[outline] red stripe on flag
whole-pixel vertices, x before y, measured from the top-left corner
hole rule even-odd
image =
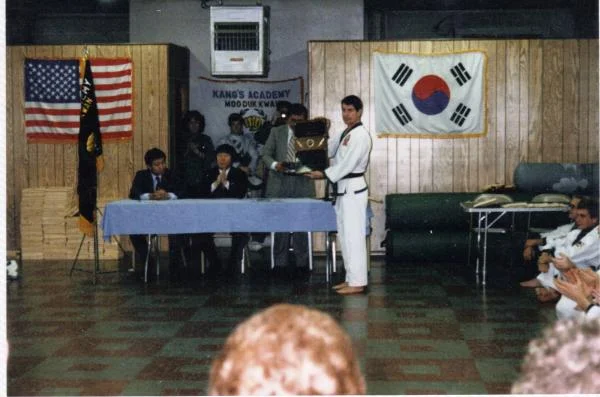
[[[106,114],[125,113],[131,112],[132,110],[131,106],[119,106],[121,107],[103,108],[103,112],[106,116]]]
[[[99,104],[110,102],[114,102],[118,101],[129,100],[132,98],[131,94],[123,94],[119,95],[101,97],[98,97],[97,100]],[[104,113],[101,109],[100,112],[101,116]]]
[[[101,121],[100,123],[101,131],[103,127],[118,125],[130,125],[132,120],[128,119],[113,119],[111,120]]]
[[[117,83],[111,84],[99,84],[95,85],[96,89],[100,91],[104,91],[111,90],[126,88],[131,88],[132,86],[131,82],[130,81],[128,82]]]
[[[24,123],[26,127],[43,127],[64,128],[79,128],[79,121],[75,122],[66,122],[52,121],[47,119],[45,120],[28,120]]]
[[[122,58],[93,58],[90,60],[92,66],[105,66],[124,65],[129,64],[132,62],[128,59]]]
[[[28,115],[40,114],[41,115],[67,115],[65,116],[71,115],[71,116],[75,115],[79,115],[81,109],[56,109],[40,108],[35,107],[35,108],[25,108],[25,114]]]
[[[130,76],[133,72],[129,69],[125,69],[127,70],[117,71],[100,71],[94,72],[94,76],[98,78],[108,78],[123,77]]]

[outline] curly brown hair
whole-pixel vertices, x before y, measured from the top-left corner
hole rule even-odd
[[[584,320],[571,319],[564,321],[557,321],[553,326],[546,329],[541,337],[533,340],[529,343],[528,350],[523,363],[519,379],[513,384],[511,392],[515,394],[573,394],[596,393],[600,392],[600,319]]]
[[[366,390],[365,382],[354,354],[350,338],[330,315],[301,305],[278,304],[256,314],[237,326],[212,364],[210,374],[208,394],[213,395],[310,395],[365,394]]]

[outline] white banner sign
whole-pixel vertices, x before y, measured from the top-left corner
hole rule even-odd
[[[435,55],[393,54],[375,53],[373,57],[375,100],[375,127],[378,134],[407,137],[448,138],[461,138],[467,136],[483,136],[486,132],[485,113],[486,109],[485,96],[485,68],[486,58],[484,52],[462,52],[453,54]]]
[[[228,116],[232,113],[240,113],[244,119],[244,125],[245,133],[255,133],[266,121],[271,119],[278,101],[288,101],[292,103],[302,103],[303,93],[303,78],[299,77],[287,80],[273,81],[238,80],[216,80],[200,77],[200,99],[202,104],[200,111],[205,116],[206,124],[205,133],[211,137],[215,143],[229,133]]]

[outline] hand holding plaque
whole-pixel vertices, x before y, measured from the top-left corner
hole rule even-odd
[[[294,128],[294,134],[296,138],[296,143],[295,145],[298,162],[295,167],[295,173],[306,173],[315,170],[324,170],[328,165],[327,147],[328,131],[330,124],[329,119],[322,117],[305,121],[297,122]]]

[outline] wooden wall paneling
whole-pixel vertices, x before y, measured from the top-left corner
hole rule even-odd
[[[481,186],[480,180],[482,171],[478,166],[480,161],[481,155],[480,151],[483,150],[482,142],[486,140],[486,136],[474,139],[469,139],[467,143],[468,158],[466,163],[468,178],[465,190],[469,192],[479,191]],[[484,103],[486,114],[486,118],[483,123],[487,127],[489,116],[488,110],[489,104],[489,100],[487,96],[487,89],[485,88],[487,84],[487,76],[489,72],[489,64],[488,54],[485,52],[486,59],[488,59],[486,63],[487,67],[484,68],[485,73],[484,88]],[[467,48],[470,50],[474,50],[481,51],[486,50],[480,41],[476,41],[472,40],[467,42],[468,44]]]
[[[505,168],[506,182],[511,184],[514,170],[518,164],[520,156],[520,144],[519,109],[520,100],[519,96],[520,92],[519,86],[520,82],[520,65],[519,40],[508,40],[506,43],[506,88],[505,107],[506,111],[505,124]]]
[[[589,82],[590,70],[589,45],[592,40],[580,40],[578,42],[579,66],[580,64],[577,92],[579,102],[577,118],[578,118],[577,124],[578,128],[576,140],[577,140],[577,162],[585,162],[587,159],[587,141],[589,125],[588,124],[588,114],[590,107],[589,101],[590,95],[589,91],[590,87]]]
[[[133,148],[133,137],[128,140],[121,140],[116,143],[117,149],[117,154],[118,180],[116,181],[118,184],[118,198],[124,198],[128,197],[129,190],[133,179],[133,169],[134,171],[132,154]],[[132,45],[119,45],[117,48],[117,57],[122,58],[129,58],[135,64],[132,53]],[[133,78],[133,90],[136,85],[136,77],[134,73]],[[137,100],[134,92],[133,99],[134,107]]]
[[[529,97],[528,110],[528,151],[527,160],[530,162],[542,162],[542,142],[543,126],[542,111],[544,102],[542,80],[543,74],[544,56],[542,44],[542,40],[529,40],[529,64],[528,93]]]
[[[496,92],[496,129],[495,133],[496,141],[496,155],[495,160],[496,170],[494,183],[506,183],[506,179],[507,171],[505,166],[506,162],[506,151],[505,147],[506,143],[506,40],[498,40],[496,48],[496,72],[495,76]]]
[[[13,85],[9,81],[5,85],[6,111],[5,126],[6,130],[4,143],[6,148],[5,155],[6,166],[5,175],[6,187],[10,187],[15,185],[15,167],[9,166],[15,162],[15,157],[13,151],[13,147],[14,133],[11,132],[14,128],[13,121],[11,115],[15,112],[12,108],[15,102],[12,102],[12,89]],[[15,199],[15,192],[5,188],[6,211],[4,215],[6,230],[6,242],[7,246],[14,245],[15,239],[14,233],[16,224],[15,223],[16,206]],[[7,73],[11,70],[11,65],[13,61],[12,57],[13,53],[9,50],[6,51],[5,66]]]
[[[309,113],[311,117],[318,116],[325,116],[325,80],[324,65],[325,43],[321,42],[309,42],[308,46],[309,64],[309,86]]]
[[[477,162],[474,166],[478,171],[478,179],[475,187],[475,191],[479,190],[483,187],[496,181],[495,175],[496,147],[496,86],[495,82],[496,78],[496,46],[497,42],[494,40],[483,40],[485,41],[473,42],[471,48],[481,50],[485,52],[487,57],[486,78],[486,119],[487,134],[478,139],[478,157]]]
[[[453,188],[453,153],[454,139],[432,139],[432,148],[433,154],[432,158],[433,178],[433,191],[446,192],[451,192]],[[437,41],[433,42],[432,52],[445,54],[453,52],[453,42],[444,40],[445,41]]]
[[[169,92],[169,73],[165,73],[168,69],[168,46],[156,46],[156,57],[158,65],[157,72],[163,71],[163,73],[158,73],[157,78],[157,103],[159,111],[157,113],[157,122],[159,137],[159,147],[163,149],[169,159],[169,147],[170,135],[168,115],[168,110],[170,106],[168,94]]]
[[[543,92],[542,126],[543,130],[542,151],[542,158],[544,162],[561,162],[563,157],[562,153],[563,149],[562,144],[562,110],[563,88],[563,64],[562,49],[563,41],[559,40],[545,40],[542,44],[544,55],[544,62],[543,67],[544,71],[542,80]]]
[[[142,68],[140,78],[141,78],[142,94],[139,99],[142,106],[139,108],[142,115],[141,127],[142,131],[142,152],[144,152],[151,148],[160,146],[160,127],[158,117],[158,113],[160,110],[159,104],[158,81],[158,61],[156,57],[156,46],[143,46],[141,50],[141,63]],[[165,148],[160,148],[166,152]]]
[[[134,82],[133,93],[133,107],[134,111],[133,118],[134,123],[133,128],[132,148],[133,150],[133,170],[134,172],[145,167],[143,158],[145,150],[143,135],[143,127],[142,122],[143,120],[142,109],[145,102],[143,96],[143,77],[142,68],[143,64],[142,59],[142,46],[138,45],[132,45],[133,75]]]
[[[369,100],[372,87],[372,73],[371,75],[372,59],[371,46],[369,42],[364,41],[360,43],[360,70],[361,76],[360,97],[363,101],[364,108],[362,120],[369,132],[374,143],[378,138],[373,124],[370,124],[371,114],[374,114],[374,109],[370,100]],[[380,243],[385,238],[385,220],[383,199],[385,195],[380,192],[375,192],[370,186],[369,193],[370,200],[369,204],[375,216],[371,220],[371,236],[370,234],[371,247],[379,247]],[[370,182],[371,174],[371,164],[367,170],[366,180]],[[372,165],[373,159],[372,153],[370,160]]]
[[[104,170],[99,174],[98,185],[98,197],[100,198],[113,200],[119,197],[119,188],[118,184],[119,178],[118,176],[120,171],[118,165],[118,150],[117,145],[115,142],[103,140],[103,146]],[[116,58],[117,54],[117,48],[113,45],[102,45],[96,47],[96,58]]]
[[[421,178],[420,167],[420,145],[422,140],[417,138],[409,138],[410,146],[410,183],[408,192],[420,192],[420,182]],[[410,53],[415,54],[420,53],[420,41],[409,41],[409,47]]]
[[[396,161],[394,163],[393,167],[388,166],[389,173],[394,172],[387,177],[391,180],[393,175],[394,183],[394,192],[406,193],[410,191],[411,179],[411,139],[407,138],[390,138],[388,143],[394,144],[395,156]],[[400,53],[411,53],[411,44],[407,41],[401,41],[396,43],[394,51]],[[392,157],[389,158],[391,164]],[[389,187],[387,191],[391,191]]]
[[[27,171],[28,173],[28,182],[26,187],[37,187],[41,186],[39,182],[38,150],[40,147],[40,145],[33,143],[26,142],[28,165]],[[26,51],[25,58],[38,58],[42,57],[43,53],[37,54],[36,51],[36,47],[30,46],[26,47]],[[23,103],[25,97],[23,93],[19,103]],[[24,135],[24,129],[23,132]]]
[[[340,100],[346,95],[345,78],[346,71],[345,58],[345,47],[344,42],[328,42],[325,54],[325,89],[326,95],[324,103],[326,117],[330,118],[331,122],[331,130],[334,134],[338,134],[345,129],[345,125],[341,116]]]
[[[589,40],[589,59],[590,61],[589,76],[590,85],[589,83],[590,94],[589,98],[588,147],[588,154],[586,162],[598,162],[599,160],[599,104],[599,69],[598,65],[599,53],[599,43],[597,39],[595,40]]]
[[[345,58],[345,69],[346,67],[345,79],[346,95],[355,95],[360,96],[361,78],[361,73],[360,42],[355,41],[345,42],[344,48]]]
[[[25,171],[20,167],[16,167],[16,161],[20,161],[23,157],[23,144],[21,136],[24,135],[22,114],[19,110],[23,100],[21,99],[23,75],[23,47],[8,48],[6,52],[6,70],[7,74],[6,89],[6,132],[5,136],[6,154],[6,227],[7,248],[19,246],[19,211],[21,192],[24,181]]]
[[[387,193],[391,193],[398,192],[398,185],[397,180],[398,174],[397,169],[400,165],[399,162],[400,160],[398,152],[398,142],[401,138],[389,137],[384,138],[387,149],[386,160],[387,185],[386,189]],[[399,42],[387,42],[387,47],[386,52],[391,53],[397,53]]]
[[[29,187],[37,186],[37,173],[29,171],[37,166],[37,148],[33,145],[28,144],[25,135],[25,126],[24,103],[25,99],[24,84],[24,62],[26,57],[35,57],[35,50],[29,46],[13,47],[13,56],[10,64],[11,70],[10,75],[7,70],[7,77],[13,78],[15,83],[12,84],[12,104],[7,110],[12,108],[13,114],[9,116],[12,120],[12,129],[10,132],[13,136],[13,145],[14,162],[6,165],[14,169],[15,181],[14,186],[7,186],[7,192],[11,190],[15,191],[15,209],[16,213],[14,217],[15,221],[13,233],[15,237],[15,246],[10,248],[16,248],[20,247],[21,240],[20,231],[20,206],[22,195],[22,190]]]
[[[468,139],[462,138],[452,139],[452,164],[451,168],[452,174],[452,182],[451,191],[458,192],[472,191],[471,186],[473,182],[477,183],[477,169],[471,170],[468,164],[477,163],[477,150],[471,153],[470,148],[471,141],[477,142],[479,139],[471,138]],[[453,51],[462,51],[469,50],[470,43],[465,40],[450,42],[453,46]]]
[[[389,192],[387,186],[388,176],[387,156],[388,154],[387,147],[389,138],[382,138],[378,137],[373,140],[370,162],[369,188],[371,196],[383,197]],[[371,53],[380,52],[384,53],[388,51],[388,42],[372,42],[371,47]],[[363,122],[368,122],[368,126],[376,133],[375,126],[375,112],[372,108],[367,115],[363,115]],[[374,88],[372,83],[370,93],[367,98],[362,98],[364,103],[374,104]],[[371,64],[371,83],[374,78],[374,71]]]
[[[434,191],[433,178],[434,169],[433,168],[433,144],[432,139],[419,139],[419,192],[430,192]],[[419,48],[418,53],[423,54],[429,54],[433,52],[433,42],[421,41],[419,44]]]
[[[578,92],[581,66],[580,63],[578,43],[576,40],[566,40],[563,44],[563,68],[565,76],[570,76],[572,77],[563,79],[562,117],[563,121],[562,129],[563,151],[562,161],[567,162],[577,162],[578,155],[577,151],[579,134],[578,115],[579,109]]]
[[[526,40],[518,40],[519,62],[519,100],[518,107],[519,129],[519,155],[518,162],[526,162],[528,157],[528,132],[529,122],[528,118],[529,90],[528,91],[529,84],[528,80],[529,76],[529,42]]]
[[[372,136],[372,147],[370,159],[368,184],[370,197],[374,198],[383,199],[388,192],[387,181],[388,180],[387,149],[388,141],[395,139],[378,137],[375,127],[374,90],[374,74],[372,59],[374,52],[387,52],[389,48],[388,42],[370,42],[365,45],[365,52],[368,45],[370,54],[368,66],[370,83],[368,91],[365,90],[362,98],[365,110],[363,113],[362,121],[370,132]],[[370,203],[375,216],[371,221],[372,231],[371,239],[372,247],[379,247],[380,242],[384,239],[385,235],[384,208],[382,204]]]

